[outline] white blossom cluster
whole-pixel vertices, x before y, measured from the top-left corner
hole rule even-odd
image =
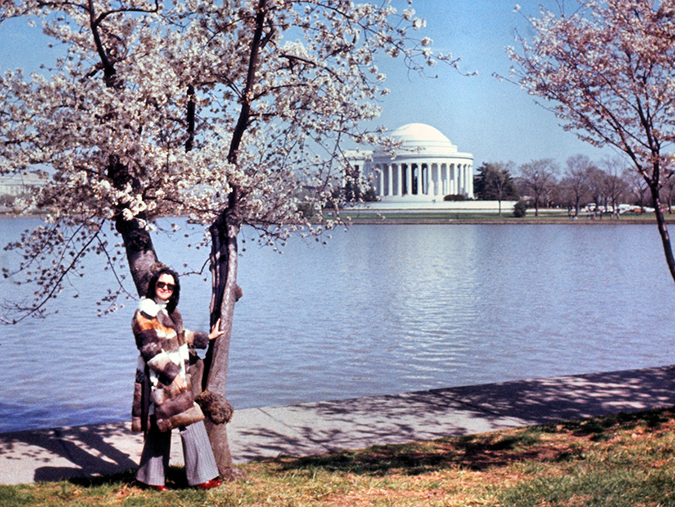
[[[78,260],[91,248],[117,259],[121,254],[78,237],[86,230],[92,239],[105,221],[120,217],[148,229],[159,216],[188,216],[194,221],[208,225],[224,210],[235,188],[240,223],[255,226],[265,237],[283,237],[300,228],[318,235],[322,229],[314,227],[327,203],[339,209],[348,161],[344,146],[378,143],[380,131],[366,132],[361,124],[378,117],[377,98],[388,93],[376,59],[402,56],[405,64],[418,71],[442,61],[454,64],[450,56],[432,54],[430,38],[414,38],[410,34],[425,26],[410,7],[399,14],[389,1],[361,5],[347,0],[188,0],[167,2],[158,0],[6,0],[0,4],[0,21],[22,15],[42,24],[44,32],[66,51],[53,67],[27,77],[20,70],[4,72],[0,79],[0,174],[14,174],[42,167],[51,182],[30,199],[17,201],[17,212],[49,211],[49,225],[11,247],[25,252],[23,265],[5,275],[23,272],[26,282],[58,282],[76,267],[63,259],[51,265],[55,248],[62,248],[61,258]],[[244,132],[238,145],[233,138],[237,128]],[[253,47],[260,48],[252,65]],[[38,264],[47,266],[35,271],[28,268]],[[364,185],[362,174],[353,179]]]

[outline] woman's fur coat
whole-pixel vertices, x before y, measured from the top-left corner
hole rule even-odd
[[[208,334],[201,332],[184,331],[181,314],[176,309],[170,314],[152,299],[146,298],[141,300],[132,322],[132,327],[139,353],[132,409],[132,431],[146,431],[150,426],[150,417],[154,414],[158,426],[161,431],[166,431],[176,427],[183,427],[205,418],[201,410],[195,402],[188,370],[191,347],[204,348],[208,345]],[[173,381],[178,375],[182,376],[187,386],[187,390],[180,390]]]

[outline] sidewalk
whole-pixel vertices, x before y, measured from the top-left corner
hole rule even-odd
[[[283,454],[297,456],[317,454],[334,450],[363,448],[376,444],[399,443],[490,431],[505,428],[666,407],[675,405],[675,366],[643,369],[432,390],[428,391],[281,407],[271,407],[236,411],[228,430],[232,454],[236,463]],[[0,484],[17,484],[114,473],[136,467],[142,446],[142,435],[130,432],[130,422],[0,434]],[[181,448],[178,433],[173,431],[172,464],[182,464]]]

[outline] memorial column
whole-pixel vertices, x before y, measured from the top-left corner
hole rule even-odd
[[[392,164],[387,164],[387,193],[388,197],[393,195],[393,182],[392,177],[393,171]]]
[[[412,164],[405,164],[406,182],[406,187],[407,193],[408,195],[412,195]]]

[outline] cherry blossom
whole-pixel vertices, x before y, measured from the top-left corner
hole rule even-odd
[[[595,146],[613,146],[629,158],[635,171],[642,177],[650,189],[655,206],[657,222],[669,270],[675,280],[675,262],[661,204],[660,190],[673,173],[673,143],[675,139],[675,41],[675,0],[578,0],[571,11],[569,6],[557,14],[542,8],[539,17],[527,17],[533,32],[532,38],[518,37],[519,49],[507,48],[509,55],[517,64],[513,77],[529,94],[546,99],[548,108],[561,120],[564,129],[574,131],[583,140]]]
[[[47,212],[46,222],[8,247],[23,253],[20,266],[3,268],[6,277],[36,285],[35,299],[14,307],[20,315],[41,314],[68,277],[83,274],[82,257],[91,252],[105,256],[120,281],[120,290],[111,290],[106,311],[114,308],[123,284],[125,259],[137,293],[143,294],[150,274],[160,262],[150,234],[158,217],[185,216],[204,226],[211,249],[212,296],[211,319],[227,332],[211,345],[204,388],[224,397],[230,334],[234,304],[243,293],[236,283],[239,231],[245,224],[259,231],[262,244],[273,244],[296,231],[317,235],[340,223],[339,211],[347,196],[341,191],[350,165],[346,149],[379,142],[382,130],[367,131],[362,125],[379,117],[378,97],[388,93],[376,62],[381,58],[402,56],[402,63],[417,72],[440,61],[454,65],[452,57],[432,54],[430,39],[409,36],[425,24],[410,7],[400,13],[388,2],[356,4],[347,0],[189,0],[169,2],[158,0],[6,0],[0,4],[0,21],[23,16],[40,25],[64,54],[52,67],[26,77],[21,70],[6,70],[0,78],[0,175],[39,170],[49,182],[36,195],[17,201],[15,213]],[[222,476],[233,473],[224,425],[212,423],[209,432]],[[101,231],[113,225],[121,239],[119,246],[107,244]],[[325,221],[321,211],[327,206],[339,213]],[[348,174],[360,184],[368,184],[363,175]]]

